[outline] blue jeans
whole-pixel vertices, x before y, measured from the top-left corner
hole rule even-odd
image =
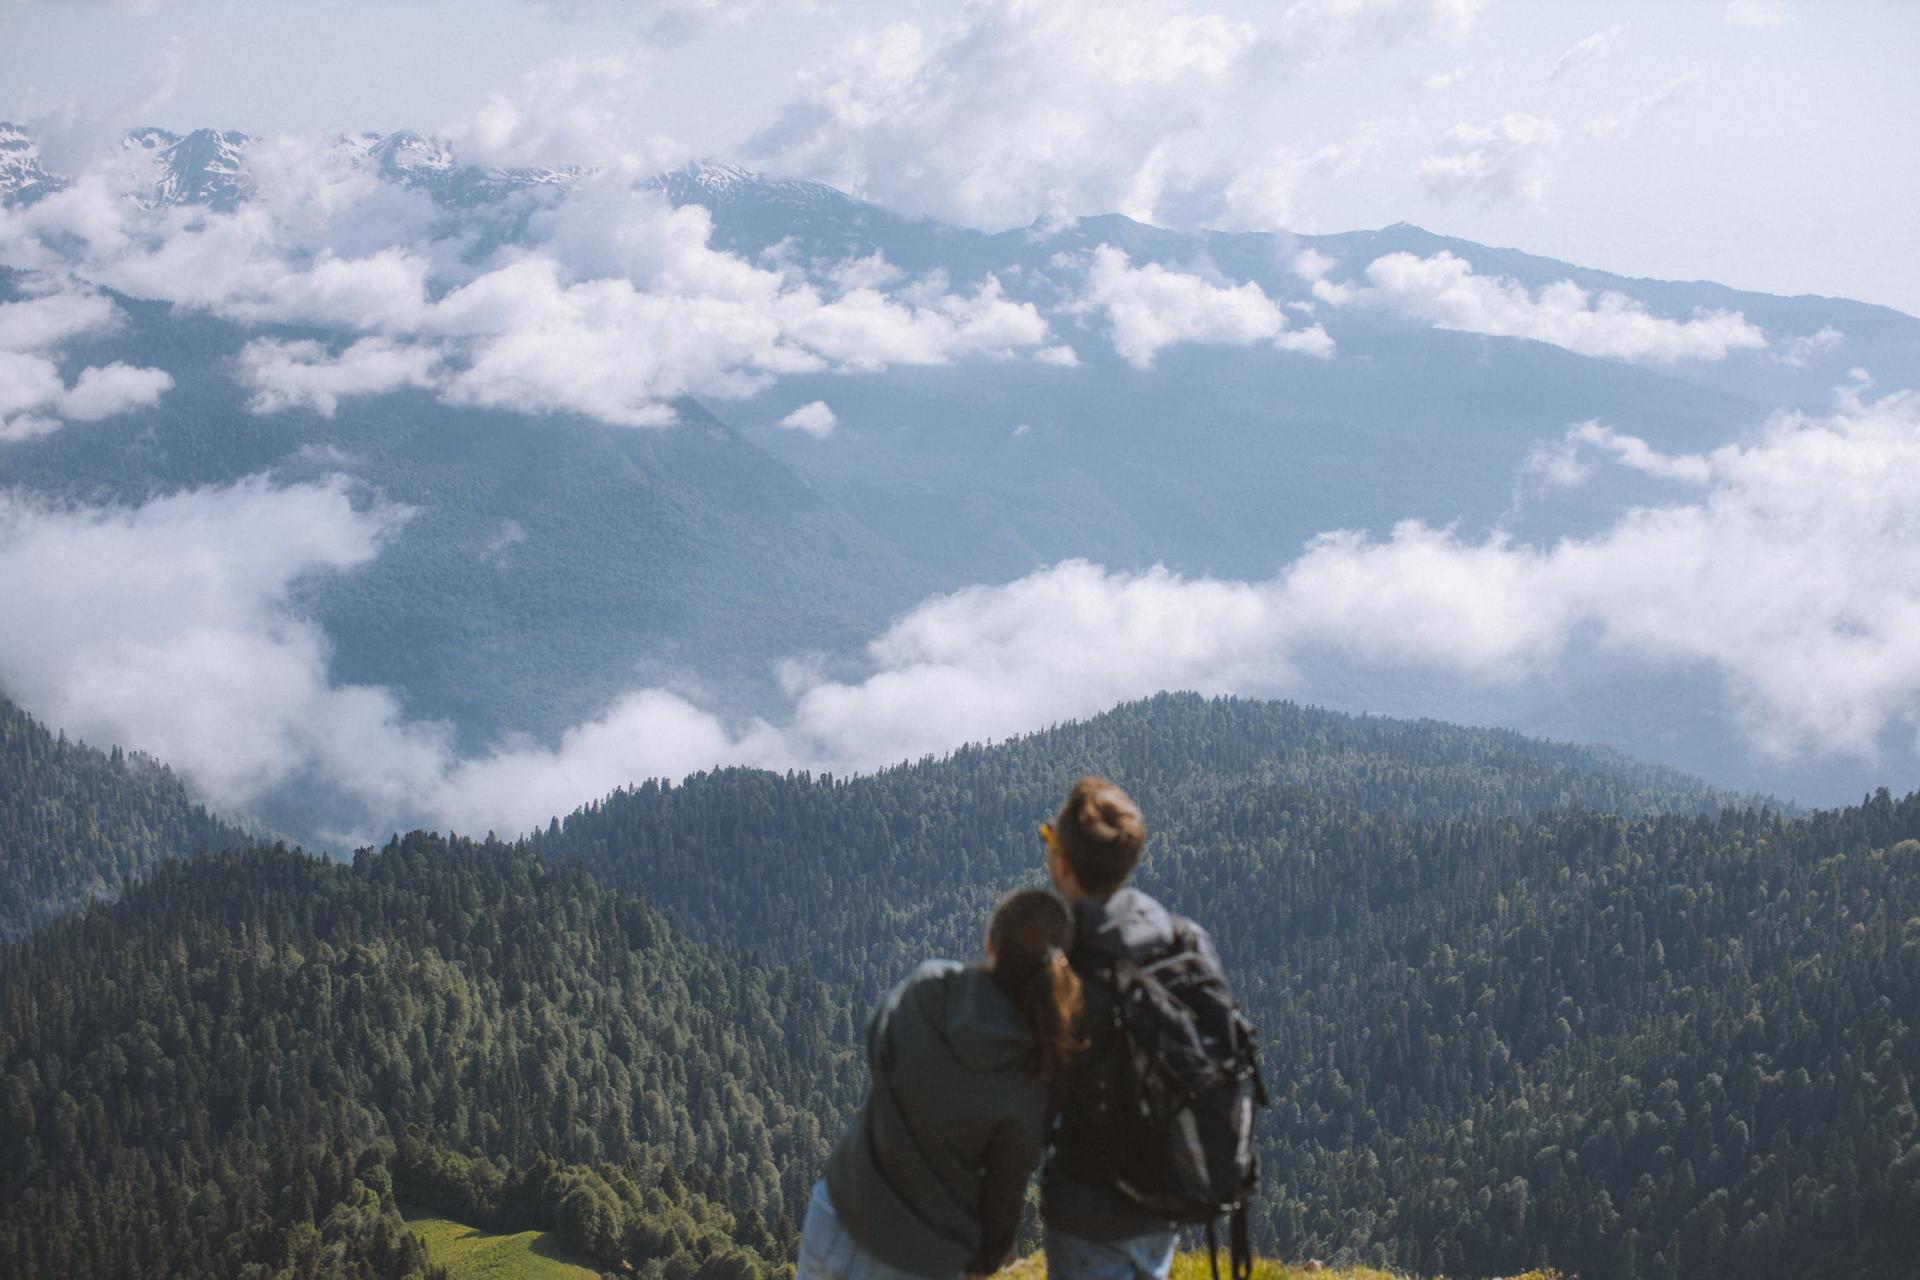
[[[843,1227],[831,1202],[825,1180],[821,1179],[814,1185],[802,1228],[796,1280],[930,1280],[885,1263],[861,1247]]]
[[[1177,1239],[1175,1231],[1156,1232],[1110,1241],[1097,1241],[1049,1226],[1044,1233],[1048,1280],[1166,1280],[1171,1270]]]

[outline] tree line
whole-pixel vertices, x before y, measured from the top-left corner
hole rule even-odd
[[[195,802],[165,765],[139,752],[101,751],[50,732],[12,703],[0,697],[0,947],[93,900],[115,896],[125,884],[162,859],[249,843],[252,837],[236,825],[216,818]]]

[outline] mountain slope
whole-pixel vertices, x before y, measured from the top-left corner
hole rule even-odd
[[[537,847],[582,860],[603,880],[640,885],[686,926],[806,961],[857,1009],[924,954],[971,954],[995,897],[1040,875],[1034,828],[1081,769],[1104,768],[1141,798],[1153,834],[1139,883],[1211,928],[1263,1040],[1272,1107],[1259,1139],[1271,1190],[1255,1211],[1257,1245],[1277,1257],[1340,1256],[1421,1272],[1507,1274],[1542,1262],[1588,1276],[1769,1277],[1855,1274],[1916,1248],[1905,1206],[1920,1192],[1920,1127],[1909,1092],[1920,1049],[1920,796],[1796,819],[1737,807],[1709,817],[1716,798],[1666,775],[1622,773],[1618,761],[1440,726],[1353,721],[1290,709],[1165,699],[1074,728],[849,781],[732,771],[618,793],[551,828]],[[1642,810],[1641,816],[1579,811],[1532,816],[1543,807],[1597,802]]]
[[[975,944],[976,920],[1000,891],[1039,872],[1035,823],[1050,816],[1075,778],[1089,771],[1116,778],[1137,797],[1164,841],[1207,842],[1220,804],[1248,806],[1250,817],[1285,812],[1294,799],[1354,822],[1466,824],[1534,817],[1547,810],[1710,814],[1744,800],[1672,771],[1645,766],[1603,750],[1533,741],[1507,732],[1345,715],[1289,704],[1185,695],[1158,696],[1077,724],[847,780],[739,769],[696,775],[676,785],[652,781],[614,794],[555,823],[533,845],[551,857],[576,857],[608,883],[637,884],[681,925],[706,935],[752,939],[869,999],[925,951],[967,955]],[[866,905],[885,926],[820,927]]]
[[[242,829],[214,817],[192,800],[167,766],[140,753],[104,752],[53,734],[4,698],[0,698],[0,951],[46,922],[97,899],[113,897],[127,884],[163,860],[248,843],[251,837]]]
[[[799,1206],[847,1102],[846,1025],[807,978],[686,941],[631,895],[599,891],[581,874],[504,847],[416,835],[343,866],[276,849],[220,854],[166,864],[124,899],[38,933],[0,976],[0,1268],[11,1274],[240,1274],[249,1263],[296,1274],[397,1275],[419,1263],[396,1208],[397,1198],[478,1223],[560,1230],[567,1244],[610,1265],[624,1256],[711,1276],[758,1277],[772,1246],[767,1230]]]

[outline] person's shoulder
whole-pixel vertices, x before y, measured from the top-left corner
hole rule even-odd
[[[1140,919],[1152,922],[1171,936],[1186,932],[1200,939],[1210,940],[1210,933],[1200,922],[1191,917],[1170,908],[1158,899],[1142,890],[1129,886],[1119,892],[1129,895],[1128,904],[1130,913]]]
[[[966,967],[957,961],[943,958],[932,958],[920,962],[910,974],[909,978],[927,978],[942,977],[962,970]]]
[[[939,999],[938,994],[963,967],[955,961],[944,959],[931,959],[922,961],[896,983],[883,999],[881,1007],[885,1012],[911,1004],[924,1004],[929,997]]]
[[[1129,888],[1121,891],[1131,895],[1127,905],[1127,913],[1135,922],[1135,937],[1143,941],[1149,938],[1162,944],[1171,944],[1198,952],[1208,964],[1216,968],[1220,967],[1218,951],[1210,932],[1204,925],[1191,917],[1172,910],[1151,895],[1141,890]]]
[[[934,958],[921,961],[899,984],[902,990],[926,984],[943,983],[952,979],[954,975],[964,972],[965,966],[951,959]]]

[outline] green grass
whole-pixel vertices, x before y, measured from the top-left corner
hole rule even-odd
[[[1287,1264],[1276,1260],[1260,1258],[1255,1260],[1251,1280],[1413,1280],[1409,1277],[1367,1267],[1314,1267],[1303,1263]],[[1177,1255],[1171,1274],[1171,1280],[1211,1280],[1211,1272],[1204,1252]],[[1046,1280],[1046,1269],[1043,1255],[1037,1253],[1015,1261],[996,1280]],[[1531,1271],[1510,1280],[1562,1280],[1558,1273]],[[1227,1259],[1223,1256],[1220,1261],[1222,1279],[1229,1273]]]
[[[410,1230],[424,1242],[434,1263],[445,1268],[452,1280],[596,1280],[600,1272],[561,1247],[552,1232],[528,1231],[510,1235],[491,1235],[462,1223],[424,1211],[402,1210]]]
[[[590,1280],[600,1273],[564,1250],[550,1232],[528,1231],[510,1235],[490,1235],[459,1222],[421,1210],[402,1210],[410,1229],[425,1242],[433,1262],[445,1268],[453,1280]],[[1405,1276],[1366,1267],[1313,1267],[1257,1258],[1251,1280],[1413,1280]],[[1017,1260],[998,1275],[997,1280],[1047,1280],[1043,1255],[1036,1253]],[[1212,1280],[1205,1254],[1182,1254],[1176,1258],[1170,1280]],[[1561,1280],[1557,1273],[1533,1271],[1510,1280]],[[1221,1261],[1223,1278],[1227,1270],[1224,1256]]]

